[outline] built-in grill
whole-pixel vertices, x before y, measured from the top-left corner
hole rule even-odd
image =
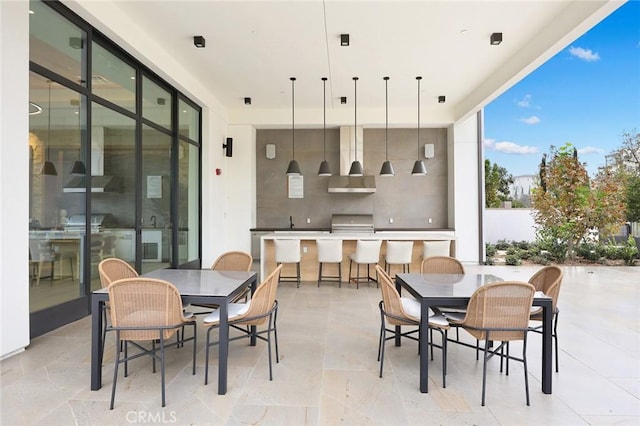
[[[91,232],[98,232],[106,228],[113,227],[115,223],[114,217],[110,214],[92,214],[90,226],[91,226]],[[65,230],[70,231],[75,231],[83,230],[86,225],[86,215],[81,214],[70,216],[65,226]]]
[[[374,228],[373,215],[369,214],[333,214],[331,222],[331,233],[357,233],[370,234],[374,232]]]

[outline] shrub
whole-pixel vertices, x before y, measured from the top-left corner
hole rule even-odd
[[[602,256],[602,249],[600,249],[599,245],[594,243],[583,243],[577,247],[577,255],[587,260],[591,261],[595,261],[599,260]]]
[[[510,247],[510,243],[505,240],[506,239],[501,239],[496,242],[495,246],[497,250],[506,250]]]
[[[530,249],[532,245],[532,243],[528,241],[523,240],[518,242],[514,241],[513,240],[512,245],[520,249],[525,251]]]
[[[512,255],[508,255],[505,257],[505,261],[506,265],[517,266],[521,264],[521,260],[517,254],[510,254]]]
[[[490,243],[486,243],[485,247],[486,255],[487,258],[490,258],[495,256],[497,252],[496,246]]]
[[[548,258],[547,258],[544,256],[537,254],[539,255],[533,255],[530,259],[531,262],[542,265],[547,265],[550,263]]]
[[[556,233],[552,230],[540,230],[537,234],[537,243],[541,253],[546,250],[547,254],[545,256],[549,260],[553,260],[558,263],[564,263],[566,260],[568,252],[568,247],[566,241],[557,237]]]
[[[506,255],[515,255],[517,256],[519,252],[518,248],[514,247],[510,247],[506,249]]]

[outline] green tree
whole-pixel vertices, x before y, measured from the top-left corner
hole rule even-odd
[[[495,163],[492,164],[490,160],[485,159],[484,165],[485,173],[485,207],[492,208],[500,207],[503,201],[509,200],[510,186],[514,181],[512,175],[504,168],[499,166]]]
[[[567,256],[572,259],[575,257],[575,249],[590,229],[597,228],[602,235],[610,234],[623,223],[626,207],[626,186],[620,184],[620,173],[611,170],[603,172],[591,182],[584,164],[579,162],[575,148],[569,143],[556,150],[552,145],[551,149],[550,162],[542,161],[540,168],[540,185],[533,190],[532,201],[534,220],[538,227],[538,235],[547,241],[552,240],[557,246],[566,247]]]
[[[627,186],[627,220],[630,222],[640,222],[640,175],[636,175],[629,178]]]

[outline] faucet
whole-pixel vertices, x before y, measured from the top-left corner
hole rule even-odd
[[[289,216],[289,228],[292,229],[293,229],[295,225],[294,225],[293,221],[292,216]]]
[[[153,214],[150,218],[150,220],[153,226],[153,228],[156,228],[156,216],[154,215]]]

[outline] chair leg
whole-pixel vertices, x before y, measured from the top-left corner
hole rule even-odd
[[[269,379],[271,382],[273,378],[272,375],[272,362],[271,343],[271,339],[272,321],[273,311],[269,316],[268,326],[267,331],[267,341],[268,351],[269,373]]]
[[[484,352],[483,369],[482,390],[482,395],[481,406],[485,406],[486,383],[486,373],[488,357],[488,351],[489,345],[488,332],[487,334],[485,344]]]
[[[528,379],[528,369],[526,355],[527,335],[526,337],[526,333],[523,342],[523,359],[524,371],[525,381],[526,401],[528,407],[530,404],[529,390]]]
[[[383,317],[382,322],[381,332],[380,345],[380,373],[379,377],[382,378],[383,376],[384,354],[385,350],[386,333],[386,329],[384,319]]]
[[[116,354],[115,358],[114,373],[112,387],[110,406],[110,410],[113,410],[114,406],[115,393],[116,389],[118,371],[118,367],[120,362],[120,353],[119,349],[120,335],[120,331],[116,329],[116,343],[115,348]],[[126,343],[125,346],[126,348]],[[126,354],[125,357],[126,359]]]
[[[322,275],[323,262],[319,262],[318,282],[318,283],[317,284],[318,288],[320,287],[320,283]]]
[[[300,267],[300,262],[298,262],[297,264],[296,262],[297,278],[297,288],[299,288],[301,280]]]
[[[124,343],[124,351],[123,349],[124,357],[125,361],[124,362],[125,367],[124,368],[124,377],[128,377],[128,360],[127,362],[128,356],[128,341],[125,340]]]
[[[342,278],[342,269],[341,271],[342,262],[338,263],[338,272],[339,284],[339,288],[341,288]]]
[[[447,349],[448,331],[444,330],[442,337],[442,349],[443,365],[442,370],[443,368],[443,388],[446,388],[446,384],[447,364],[447,353],[448,347]]]
[[[197,322],[193,321],[193,358],[192,375],[196,375],[196,359],[197,339]]]
[[[103,313],[102,311],[103,319],[102,340],[102,349],[100,355],[100,365],[102,365],[103,358],[105,345],[106,341],[107,323],[107,317],[106,310],[103,306]]]
[[[275,345],[276,359],[276,363],[279,363],[279,352],[278,347],[277,326],[277,314],[278,310],[277,305],[274,311],[274,320],[273,324],[274,336]]]
[[[161,366],[161,380],[162,402],[162,407],[165,407],[166,403],[165,398],[165,355],[164,338],[164,334],[162,330],[160,333],[160,350],[161,358],[160,362]],[[155,356],[154,361],[155,363]]]
[[[381,318],[381,325],[379,337],[379,344],[378,349],[377,360],[379,363],[381,356],[381,350],[382,346],[384,343],[382,339],[383,339],[384,324],[384,315],[382,311],[380,312]]]

